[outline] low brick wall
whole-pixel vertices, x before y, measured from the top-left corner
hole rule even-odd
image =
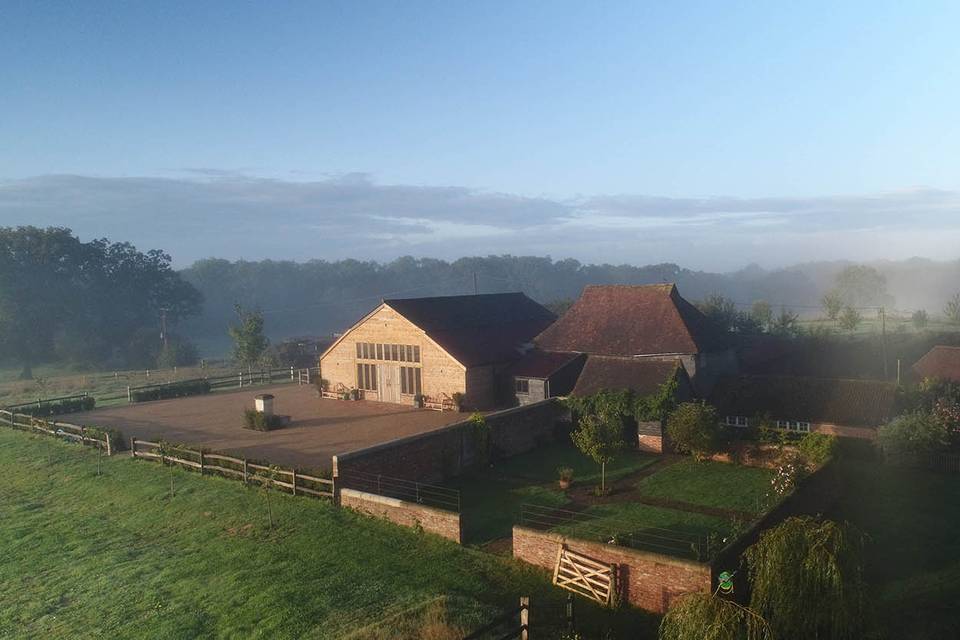
[[[485,462],[485,458],[478,448],[480,444],[474,423],[468,419],[433,431],[394,440],[332,457],[335,476],[348,475],[352,472],[371,473],[424,482],[441,482]],[[566,411],[557,399],[548,399],[543,401],[488,414],[485,418],[489,431],[490,450],[493,458],[505,458],[529,451],[554,439],[555,424]]]
[[[651,612],[664,614],[675,598],[688,593],[697,592],[710,593],[712,584],[712,570],[709,564],[608,544],[587,541],[514,525],[513,532],[513,557],[553,572],[557,560],[559,545],[564,544],[570,550],[606,564],[616,563],[619,568],[618,582],[622,601]]]
[[[461,514],[397,499],[345,488],[340,490],[340,505],[373,516],[384,519],[403,526],[414,527],[420,526],[425,531],[433,533],[458,543],[462,542]]]

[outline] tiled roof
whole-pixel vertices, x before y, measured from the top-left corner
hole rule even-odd
[[[590,354],[628,357],[639,355],[684,354],[722,350],[728,345],[727,335],[691,304],[680,296],[674,284],[636,286],[620,285],[594,285],[586,287],[579,298],[567,312],[536,339],[537,346],[543,350],[560,351],[577,351]]]
[[[657,391],[658,386],[667,381],[677,374],[682,364],[677,360],[664,361],[645,358],[627,358],[589,355],[571,395],[576,396],[588,396],[603,390],[630,390],[639,395],[648,395]]]
[[[939,345],[934,347],[917,362],[913,367],[914,372],[922,378],[935,378],[960,382],[960,347]]]
[[[416,325],[460,363],[469,367],[514,360],[520,357],[522,346],[528,343],[554,321],[555,317],[551,312],[522,293],[489,294],[384,300],[384,303]]]
[[[526,354],[510,368],[510,375],[521,377],[545,379],[575,359],[586,357],[582,354],[567,352],[546,352],[538,350],[533,350]]]
[[[859,426],[876,427],[888,421],[892,414],[896,395],[896,385],[882,381],[783,376],[760,376],[743,375],[720,377],[710,396],[710,402],[716,406],[721,416],[741,416],[750,417],[766,415],[773,419],[828,423],[844,426]]]

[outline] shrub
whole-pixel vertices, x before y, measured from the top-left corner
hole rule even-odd
[[[268,415],[253,409],[246,409],[244,412],[244,428],[260,431],[268,431],[276,429],[282,426],[283,422],[281,417],[276,415]]]
[[[574,469],[570,467],[559,467],[557,470],[558,476],[560,481],[565,482],[572,482],[574,475]]]
[[[159,400],[205,394],[210,392],[211,388],[210,382],[204,378],[171,383],[133,390],[131,393],[131,400],[134,402],[142,402],[146,401]]]
[[[15,409],[15,413],[20,413],[36,417],[45,417],[91,410],[95,407],[96,401],[91,395],[85,397],[71,398],[19,407]]]
[[[835,450],[837,441],[836,437],[827,434],[817,433],[807,433],[801,439],[799,443],[799,450],[801,455],[807,463],[817,466],[824,464],[833,454]]]
[[[96,438],[102,439],[106,438],[110,443],[110,447],[113,452],[120,451],[124,451],[129,449],[129,443],[122,432],[112,428],[96,427],[92,427],[86,426],[88,433],[93,433]]]
[[[878,440],[885,451],[894,454],[925,454],[932,453],[945,448],[949,445],[949,436],[946,426],[934,419],[929,413],[922,411],[915,411],[898,417],[878,430]]]
[[[702,401],[682,403],[670,415],[667,421],[667,433],[676,451],[683,453],[690,453],[700,460],[716,452],[719,441],[719,421],[714,408]]]

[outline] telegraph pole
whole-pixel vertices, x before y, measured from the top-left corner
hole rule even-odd
[[[475,270],[473,273],[474,291],[474,295],[479,295],[478,282],[478,278],[477,273]]]
[[[887,349],[885,323],[885,309],[882,305],[880,308],[881,323],[882,339],[882,352],[883,362],[884,380],[888,380],[889,378],[888,372]]]
[[[160,337],[164,348],[166,349],[168,345],[168,339],[166,325],[166,320],[167,308],[161,308],[160,311],[161,333]]]

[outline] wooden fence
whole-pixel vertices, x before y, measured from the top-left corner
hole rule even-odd
[[[225,375],[177,380],[159,383],[127,387],[127,401],[132,403],[135,392],[200,382],[207,382],[211,391],[233,388],[240,388],[286,382],[295,382],[300,385],[310,384],[311,380],[316,379],[319,369],[315,368],[297,369],[293,367],[275,369],[240,372]]]
[[[464,637],[463,640],[478,640],[491,637],[491,633],[500,628],[500,635],[492,636],[499,640],[528,640],[529,634],[529,614],[530,606],[528,597],[521,597],[519,607],[505,613]],[[519,617],[519,622],[504,633],[501,628],[506,624],[510,623]]]
[[[0,410],[0,424],[21,430],[57,437],[67,438],[85,445],[98,446],[109,456],[113,453],[109,435],[101,431],[56,420],[50,420],[17,413],[6,410]]]
[[[256,482],[274,488],[286,489],[293,495],[307,495],[312,497],[333,499],[335,495],[334,480],[322,478],[302,473],[296,470],[257,464],[241,458],[174,445],[131,438],[131,457],[156,460],[164,464],[176,464],[203,474],[214,473],[240,480],[245,483]]]

